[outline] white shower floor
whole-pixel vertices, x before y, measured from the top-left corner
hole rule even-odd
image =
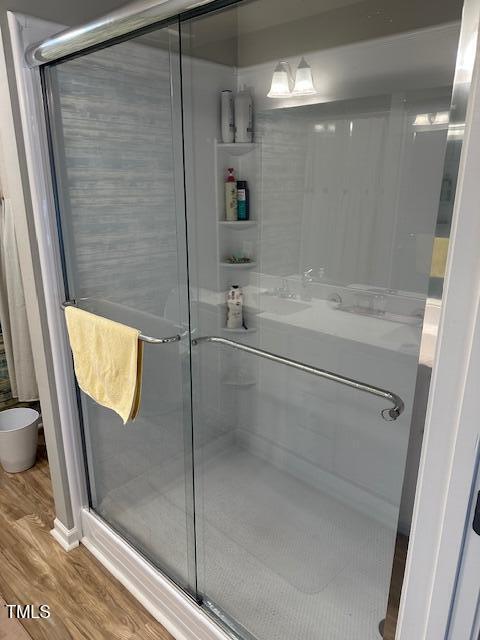
[[[369,517],[294,478],[243,449],[233,447],[209,460],[196,482],[198,494],[197,517],[199,586],[206,597],[260,640],[379,640],[378,623],[385,616],[396,532],[385,527]],[[184,546],[177,542],[186,536],[184,480],[166,482],[162,468],[157,468],[132,480],[114,491],[102,503],[98,511],[106,518],[111,519],[140,540],[149,555],[172,567],[185,565]]]

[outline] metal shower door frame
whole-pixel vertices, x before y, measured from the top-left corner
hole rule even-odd
[[[188,579],[188,585],[175,583],[189,596],[197,599],[197,571],[196,552],[193,441],[190,309],[184,171],[183,129],[181,77],[180,34],[178,17],[174,16],[156,23],[148,30],[176,29],[176,35],[169,34],[172,40],[169,53],[170,77],[170,95],[172,118],[173,165],[177,238],[177,269],[180,307],[179,311],[182,327],[180,334],[158,337],[141,334],[140,339],[151,345],[178,343],[178,348],[183,381],[186,391],[183,395],[185,484]],[[62,127],[55,74],[52,70],[58,64],[71,60],[72,55],[42,65],[39,70],[42,89],[51,181],[60,258],[65,296],[58,306],[62,313],[65,306],[82,302],[77,296],[78,290],[74,270],[71,264],[74,248],[71,225],[69,200],[64,191],[67,178],[64,168]],[[90,444],[85,398],[74,378],[76,401],[78,409],[88,505],[99,519],[104,520],[92,507],[95,488],[92,466],[88,465]],[[136,30],[120,40],[116,39],[97,44],[94,48],[85,49],[72,57],[82,57],[105,48],[135,39],[141,34]]]

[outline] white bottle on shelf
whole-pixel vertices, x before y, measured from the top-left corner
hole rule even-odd
[[[235,96],[235,143],[249,143],[253,142],[253,106],[251,94],[248,90],[244,89]]]
[[[243,321],[242,310],[242,305],[240,301],[228,301],[227,306],[227,329],[241,329]]]
[[[237,221],[237,188],[235,176],[233,168],[229,168],[225,184],[225,219],[228,221]]]
[[[243,305],[243,292],[240,286],[238,285],[232,285],[229,290],[227,294],[227,300],[234,301],[240,301]]]
[[[235,128],[234,123],[234,107],[232,91],[226,90],[221,92],[221,131],[223,143],[233,143],[234,141]]]
[[[243,325],[243,293],[241,289],[238,285],[232,285],[232,286],[227,294],[227,323],[226,325],[228,329],[241,329]]]

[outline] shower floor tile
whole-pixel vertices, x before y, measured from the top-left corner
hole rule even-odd
[[[206,462],[197,479],[197,550],[199,587],[206,598],[260,640],[379,640],[378,623],[385,615],[396,532],[364,514],[307,485],[241,448],[232,447]],[[183,478],[163,484],[152,483],[148,476],[140,476],[111,492],[102,509],[104,517],[120,518],[125,529],[141,522],[143,544],[148,555],[162,566],[184,566],[185,560],[176,541],[185,534],[185,486]]]

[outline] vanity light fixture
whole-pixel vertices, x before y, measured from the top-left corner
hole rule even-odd
[[[313,95],[317,93],[314,85],[312,71],[311,67],[306,61],[304,57],[302,57],[296,71],[295,78],[295,82],[292,94],[294,96],[302,96]]]
[[[431,114],[426,113],[424,114],[417,114],[413,123],[414,126],[430,126],[431,124],[432,119]]]
[[[292,76],[291,69],[289,63],[285,61],[279,61],[273,72],[272,80],[270,90],[266,97],[279,99],[289,97],[291,96]]]
[[[336,124],[334,123],[319,123],[314,125],[314,129],[316,132],[323,133],[335,133],[336,129]]]
[[[414,126],[427,127],[437,126],[438,127],[444,126],[449,124],[449,111],[441,111],[443,112],[429,113],[417,114],[417,115],[413,123]]]

